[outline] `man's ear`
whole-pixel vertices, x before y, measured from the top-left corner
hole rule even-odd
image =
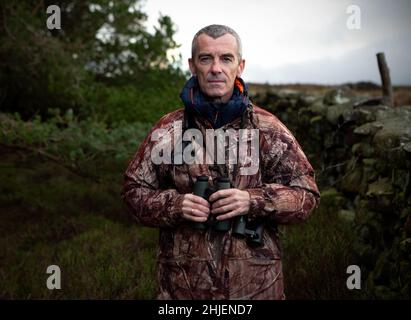
[[[245,66],[245,61],[246,60],[242,59],[239,64],[237,69],[237,73],[236,75],[237,77],[241,77],[242,74]]]
[[[188,59],[189,67],[189,68],[193,76],[197,75],[196,74],[196,68],[195,66],[192,58],[190,58]]]

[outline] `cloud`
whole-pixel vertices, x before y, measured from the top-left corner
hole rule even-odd
[[[404,36],[400,35],[395,38],[391,38],[390,41],[382,41],[351,52],[338,58],[331,58],[317,59],[297,64],[290,64],[278,67],[270,68],[262,68],[257,65],[253,65],[249,63],[244,73],[245,81],[256,82],[283,83],[298,83],[339,84],[347,82],[360,81],[372,81],[380,84],[380,77],[376,57],[377,52],[385,52],[387,63],[389,67],[392,81],[393,84],[411,84],[411,74],[410,70],[411,62],[411,43],[402,41]]]
[[[151,24],[155,24],[159,12],[169,15],[179,28],[175,38],[182,46],[183,66],[187,69],[186,62],[191,53],[191,41],[193,36],[200,28],[213,23],[227,24],[235,29],[241,36],[243,43],[243,55],[247,61],[245,77],[262,82],[308,81],[322,83],[334,83],[365,80],[380,81],[375,57],[376,51],[385,51],[392,74],[393,82],[411,84],[409,68],[410,64],[409,56],[411,39],[407,32],[411,29],[410,15],[411,11],[411,1],[403,0],[384,1],[380,0],[349,0],[333,1],[319,0],[307,1],[285,0],[274,1],[268,0],[251,1],[241,0],[224,0],[194,1],[182,0],[175,2],[163,0],[147,1],[146,7]],[[346,26],[347,16],[347,7],[353,3],[361,8],[361,30],[348,30]]]

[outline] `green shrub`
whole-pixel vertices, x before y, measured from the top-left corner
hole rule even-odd
[[[86,104],[80,113],[80,117],[84,118],[90,115],[95,120],[106,123],[114,127],[120,126],[122,122],[131,123],[136,122],[149,123],[153,124],[158,121],[161,117],[167,113],[182,107],[182,103],[179,98],[179,93],[182,86],[174,85],[169,87],[163,88],[158,85],[154,84],[150,87],[145,87],[139,88],[131,84],[126,86],[118,87],[109,86],[102,84],[96,84],[91,87],[86,89],[84,93]],[[180,78],[176,82],[182,82]]]

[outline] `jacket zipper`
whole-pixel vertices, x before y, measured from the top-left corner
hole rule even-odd
[[[214,125],[216,125],[216,122],[218,117],[219,111],[217,111],[214,121]]]

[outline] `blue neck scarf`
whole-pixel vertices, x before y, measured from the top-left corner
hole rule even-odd
[[[233,94],[230,100],[226,103],[216,103],[209,100],[207,98],[200,89],[197,78],[193,75],[187,82],[183,88],[180,97],[183,102],[188,113],[195,114],[204,118],[207,119],[214,129],[217,129],[225,125],[242,116],[250,102],[247,91],[247,87],[244,81],[240,78],[236,78]]]

